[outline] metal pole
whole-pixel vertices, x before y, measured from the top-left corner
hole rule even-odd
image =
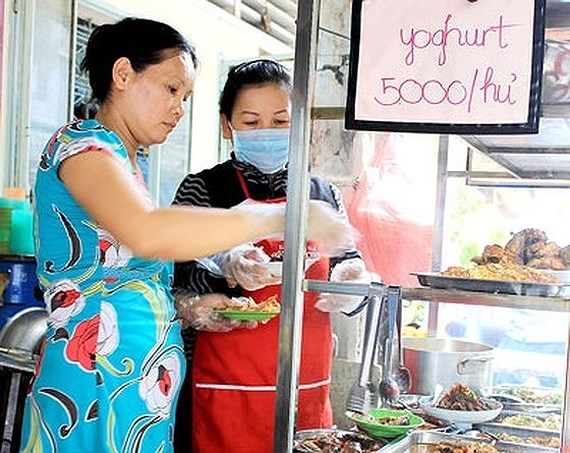
[[[295,423],[303,305],[302,279],[303,261],[305,246],[305,235],[309,193],[308,188],[308,154],[310,138],[310,110],[313,98],[314,70],[316,59],[315,54],[318,20],[319,0],[298,0],[294,71],[294,83],[292,99],[292,117],[288,171],[286,222],[284,241],[284,267],[282,287],[282,302],[280,318],[279,347],[277,375],[277,386],[275,410],[274,445],[274,453],[288,453],[292,451]]]
[[[570,452],[570,330],[569,332],[566,353],[566,366],[565,381],[564,392],[562,421],[561,438],[561,452],[566,453]]]

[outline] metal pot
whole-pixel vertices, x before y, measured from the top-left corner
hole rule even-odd
[[[412,385],[409,393],[429,395],[433,393],[435,388],[438,384],[442,386],[444,390],[450,387],[456,382],[460,382],[474,388],[483,388],[492,386],[493,370],[492,371],[493,348],[487,345],[447,339],[406,337],[403,340],[405,366],[412,372]]]

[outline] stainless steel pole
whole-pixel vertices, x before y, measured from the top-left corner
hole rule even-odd
[[[566,362],[565,385],[564,390],[563,411],[562,418],[561,441],[561,453],[570,453],[570,332],[569,330],[566,354]]]
[[[316,62],[315,53],[318,23],[319,0],[299,0],[297,14],[297,18],[292,105],[292,118],[288,170],[286,225],[284,240],[284,249],[282,299],[280,322],[276,401],[275,408],[274,453],[290,453],[293,449],[293,440],[295,428],[295,420],[302,320],[303,310],[302,298],[303,260],[305,248],[305,235],[309,193],[308,188],[308,175],[310,131],[310,110],[313,99],[314,77]]]

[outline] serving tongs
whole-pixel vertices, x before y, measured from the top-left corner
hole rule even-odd
[[[363,336],[363,347],[358,380],[352,386],[347,400],[346,407],[347,411],[364,413],[370,408],[374,408],[378,406],[378,397],[375,387],[371,381],[372,368],[375,362],[378,327],[379,329],[380,309],[381,304],[378,296],[374,295],[369,297],[366,309],[366,315],[365,326]]]
[[[398,399],[400,392],[400,388],[398,383],[394,376],[395,353],[398,352],[397,345],[396,329],[397,319],[401,298],[401,288],[396,286],[388,286],[386,295],[384,299],[384,303],[387,313],[387,337],[385,342],[383,354],[384,360],[382,372],[382,378],[379,384],[379,392],[381,399],[382,407],[390,407],[392,403]]]

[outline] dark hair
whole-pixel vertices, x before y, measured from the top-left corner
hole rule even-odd
[[[283,65],[275,61],[267,59],[258,59],[245,62],[231,68],[229,72],[219,100],[220,113],[225,114],[228,119],[231,119],[231,114],[237,97],[239,93],[245,86],[249,85],[272,84],[272,83],[281,85],[284,89],[290,93],[292,92],[292,77],[290,71]]]
[[[152,20],[135,18],[124,18],[115,24],[104,24],[95,28],[88,40],[85,56],[80,65],[80,69],[89,73],[89,79],[93,97],[100,102],[104,101],[108,94],[112,78],[112,67],[120,57],[127,57],[135,71],[140,72],[150,65],[157,64],[173,55],[167,50],[177,50],[181,53],[189,53],[195,68],[197,64],[195,48],[183,35],[169,25]]]

